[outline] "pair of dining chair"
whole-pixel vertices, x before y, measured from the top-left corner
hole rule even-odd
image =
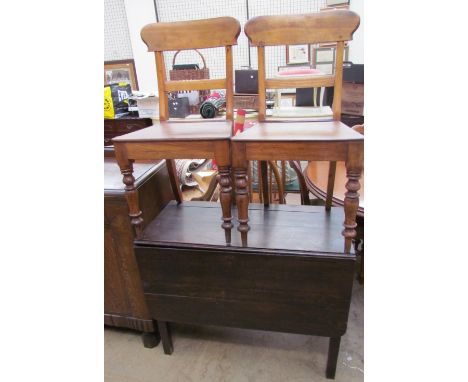
[[[160,122],[148,128],[114,138],[115,154],[123,176],[131,221],[138,238],[142,232],[143,223],[133,176],[132,163],[139,160],[166,159],[173,192],[178,203],[183,202],[175,171],[174,158],[214,158],[218,166],[223,227],[226,233],[226,243],[230,242],[232,225],[232,178],[235,184],[235,195],[238,212],[238,229],[243,235],[249,230],[248,219],[247,160],[288,160],[292,159],[329,160],[346,160],[350,165],[348,169],[347,199],[345,203],[345,252],[355,234],[356,202],[362,155],[362,137],[340,122],[344,42],[350,40],[360,21],[356,13],[346,10],[334,10],[314,14],[279,16],[260,16],[247,21],[244,30],[251,44],[258,49],[259,120],[258,125],[233,137],[233,59],[232,46],[236,44],[241,30],[239,22],[230,16],[212,19],[150,24],[142,29],[141,36],[149,51],[155,53],[158,84]],[[323,43],[336,42],[335,75],[315,75],[292,78],[266,78],[265,46]],[[268,122],[266,116],[266,89],[325,87],[334,87],[333,121]],[[164,60],[164,51],[173,51],[225,47],[226,78],[183,81],[167,81]],[[168,93],[185,90],[207,90],[226,89],[226,120],[168,121]]]

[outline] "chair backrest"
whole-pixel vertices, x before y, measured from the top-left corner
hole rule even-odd
[[[176,91],[193,90],[226,89],[226,119],[232,120],[233,112],[233,69],[232,46],[237,44],[237,39],[240,33],[240,23],[232,17],[220,17],[210,19],[163,23],[154,23],[146,25],[141,31],[141,37],[150,52],[155,52],[158,85],[160,120],[167,120],[169,116],[167,93]],[[167,81],[163,52],[168,51],[222,47],[225,46],[226,62],[226,77],[222,79],[212,79],[177,81]]]
[[[252,45],[258,47],[258,74],[259,96],[259,119],[264,121],[266,112],[266,89],[299,88],[334,87],[333,112],[333,120],[339,120],[341,113],[341,102],[343,71],[344,42],[352,39],[353,33],[359,26],[360,18],[356,13],[346,10],[333,10],[318,13],[299,15],[277,16],[259,16],[248,21],[245,25],[244,30]],[[265,46],[331,43],[336,43],[335,75],[298,77],[294,78],[266,78],[265,65]]]

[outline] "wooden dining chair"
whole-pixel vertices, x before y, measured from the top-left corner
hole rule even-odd
[[[323,106],[323,96],[325,87],[333,87],[333,120],[339,121],[341,117],[341,108],[343,69],[343,61],[345,41],[352,39],[352,35],[359,25],[359,16],[353,12],[345,10],[335,10],[317,14],[288,16],[263,16],[252,19],[245,24],[245,32],[251,43],[258,47],[259,93],[259,121],[267,121],[266,110],[266,89],[295,88],[314,88],[313,104]],[[336,52],[335,75],[330,75],[289,78],[266,78],[265,59],[265,46],[323,43],[337,43]],[[329,211],[332,205],[333,187],[336,170],[336,161],[331,161],[329,167],[329,178],[325,208]],[[309,202],[308,197],[301,193],[301,201]],[[290,163],[291,167],[297,172],[297,162]],[[264,195],[268,195],[270,190],[263,188]],[[261,166],[266,168],[266,162],[261,160]],[[268,199],[264,197],[265,205],[268,206]],[[304,117],[303,122],[313,122]]]
[[[232,138],[233,164],[236,182],[236,203],[238,207],[238,229],[241,233],[248,231],[248,201],[246,188],[245,162],[251,160],[325,160],[334,163],[338,160],[346,161],[347,175],[345,206],[345,229],[342,233],[345,237],[345,252],[349,252],[352,239],[356,234],[356,224],[355,220],[359,199],[359,182],[362,166],[363,136],[340,122],[343,73],[344,42],[352,39],[353,34],[360,24],[360,18],[356,13],[346,10],[334,10],[324,12],[300,15],[276,16],[258,16],[246,22],[244,30],[252,46],[257,46],[258,59],[259,122],[255,126]],[[265,51],[266,46],[309,44],[336,43],[335,75],[311,75],[292,78],[266,78]],[[333,87],[334,96],[332,105],[333,117],[328,121],[322,121],[302,119],[293,122],[289,121],[268,120],[266,113],[266,89],[303,88],[316,88],[318,87]],[[327,199],[326,210],[330,209],[332,201]]]
[[[230,16],[209,19],[164,23],[154,23],[144,26],[140,34],[149,51],[155,53],[159,99],[159,122],[149,127],[130,134],[120,136],[113,139],[117,160],[123,175],[123,181],[126,185],[126,193],[131,219],[137,238],[141,235],[143,223],[138,203],[138,196],[134,184],[132,164],[135,160],[166,159],[172,189],[177,202],[182,204],[182,197],[175,169],[174,159],[215,158],[219,170],[220,196],[223,224],[226,234],[226,241],[230,243],[231,215],[231,186],[230,139],[232,135],[233,109],[233,67],[232,46],[237,44],[237,39],[240,33],[240,23]],[[219,47],[225,47],[226,72],[225,78],[213,79],[175,81],[167,80],[164,59],[164,52]],[[209,90],[212,89],[226,89],[226,120],[208,120],[169,121],[168,93],[187,90]]]

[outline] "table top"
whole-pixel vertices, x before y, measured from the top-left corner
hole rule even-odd
[[[272,252],[277,250],[301,252],[308,251],[343,255],[344,243],[344,238],[341,233],[344,220],[344,211],[342,207],[332,208],[331,212],[326,212],[324,207],[283,205],[270,205],[267,209],[261,204],[249,203],[249,224],[251,228],[247,235],[248,247],[242,247],[241,235],[234,226],[232,230],[232,241],[230,246],[226,247],[224,231],[221,227],[221,208],[219,203],[207,202],[187,202],[177,205],[175,201],[171,201],[152,222],[150,222],[144,231],[141,238],[134,242],[138,245],[150,245],[181,247],[199,247],[206,248],[223,246],[227,250],[244,250],[259,249]],[[233,208],[233,216],[237,216],[237,212]]]

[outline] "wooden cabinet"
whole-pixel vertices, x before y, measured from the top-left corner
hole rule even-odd
[[[160,337],[154,334],[155,328],[145,303],[139,274],[133,248],[133,234],[128,215],[128,208],[124,193],[124,186],[119,168],[114,158],[107,157],[105,161],[104,210],[104,262],[105,274],[104,297],[104,323],[108,325],[133,329],[144,333],[143,338],[145,346],[152,347],[158,343]],[[172,196],[167,169],[164,161],[157,163],[134,163],[135,184],[138,190],[140,199],[140,205],[145,222],[151,221],[168,202]]]
[[[140,118],[136,117],[126,116],[126,117],[115,119],[104,119],[104,146],[112,145],[112,138],[135,131],[139,130],[152,125],[152,121],[151,118]]]
[[[359,83],[343,82],[342,101],[342,113],[351,115],[362,116],[364,115],[364,83]]]

